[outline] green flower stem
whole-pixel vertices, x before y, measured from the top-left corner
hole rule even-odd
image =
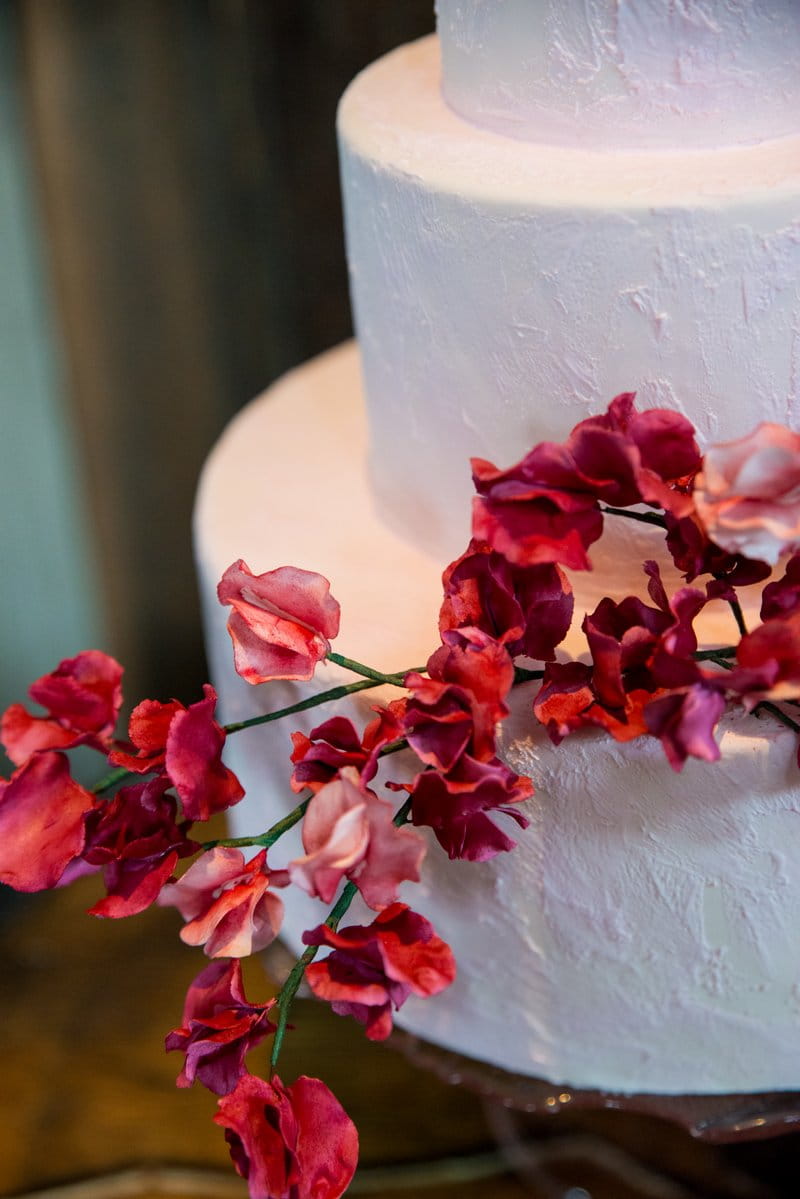
[[[384,680],[374,680],[370,679],[345,685],[341,685],[313,695],[303,700],[284,708],[223,726],[226,733],[235,733],[245,729],[272,722],[293,714],[306,710],[325,703],[332,702],[358,692],[377,687]]]
[[[279,993],[277,1001],[278,1011],[278,1021],[273,1044],[270,1067],[273,1074],[276,1069],[286,1030],[290,1007],[304,976],[306,968],[313,960],[320,946],[311,945],[307,947],[290,972]],[[349,908],[358,890],[354,882],[348,882],[324,923],[328,927],[333,930],[337,928],[340,921]]]
[[[124,767],[118,767],[109,772],[93,785],[92,790],[93,794],[100,794],[121,782],[128,777],[134,774]]]
[[[219,847],[226,847],[243,848],[253,846],[269,848],[287,831],[300,821],[305,813],[312,797],[309,796],[295,807],[288,815],[270,827],[267,831],[260,835],[235,838],[222,838],[201,843],[200,848],[204,851]]]
[[[740,602],[735,598],[728,601],[731,610],[735,619],[740,636],[742,637],[746,636],[748,632]]]
[[[772,715],[787,727],[791,729],[796,733],[800,733],[800,724],[793,719],[779,707],[770,701],[761,701],[753,710],[756,714],[762,711],[768,712]]]
[[[387,674],[376,670],[362,663],[334,652],[330,651],[327,656],[327,660],[376,682],[403,687],[403,680],[408,671],[402,671]],[[411,667],[411,671],[421,672],[425,671],[426,667]]]
[[[544,670],[533,670],[521,667],[516,667],[514,675],[514,686],[528,681],[537,680],[542,680],[544,676]]]
[[[290,972],[277,997],[278,1021],[273,1046],[270,1065],[271,1073],[275,1073],[287,1026],[290,1007],[303,978],[307,967],[313,961],[320,946],[311,945],[307,947]],[[357,886],[349,880],[324,923],[329,929],[336,930],[340,921],[349,908],[357,892]],[[395,826],[399,827],[409,822],[412,800],[410,795],[392,819]]]
[[[663,517],[653,512],[641,512],[604,505],[600,505],[600,510],[603,514],[607,514],[619,516],[645,523],[657,526],[662,529],[666,529],[666,523]]]

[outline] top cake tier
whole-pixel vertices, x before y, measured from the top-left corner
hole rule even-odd
[[[459,115],[474,123],[525,140],[598,149],[698,148],[751,144],[800,132],[800,7],[797,0],[458,0],[437,0],[438,29],[441,42],[444,98]]]

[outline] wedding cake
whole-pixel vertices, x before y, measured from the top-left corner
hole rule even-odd
[[[336,666],[321,665],[312,684],[250,687],[235,674],[216,583],[229,563],[242,557],[256,573],[289,563],[325,574],[342,606],[340,652],[389,672],[422,665],[436,645],[442,569],[469,541],[470,456],[509,466],[537,441],[558,440],[621,391],[636,390],[640,407],[672,408],[690,418],[704,444],[744,435],[762,419],[797,425],[800,373],[800,8],[787,0],[437,0],[438,35],[396,50],[359,75],[340,102],[339,127],[348,255],[359,347],[346,344],[293,372],[239,414],[205,466],[196,509],[196,543],[212,677],[228,722],[352,679]],[[433,1001],[408,1001],[396,1021],[426,1039],[510,1070],[577,1087],[660,1093],[795,1090],[800,1083],[800,783],[792,732],[739,710],[722,718],[720,763],[690,762],[676,774],[653,737],[621,745],[590,731],[554,747],[531,714],[531,687],[521,686],[503,733],[503,755],[536,786],[517,850],[480,864],[447,860],[433,843],[412,902],[452,947],[459,965],[456,983]],[[229,743],[229,759],[248,795],[230,814],[235,835],[259,833],[296,802],[288,787],[291,731],[315,727],[339,706],[241,733]],[[641,561],[659,554],[653,529],[621,521],[592,549],[593,572],[573,576],[577,613],[591,611],[600,596],[643,592]],[[293,946],[322,918],[319,902],[287,893],[286,937]],[[710,606],[701,633],[710,645],[735,640],[733,618],[721,602]],[[348,713],[361,728],[386,689],[350,697]],[[300,848],[297,840],[274,850],[276,866]]]

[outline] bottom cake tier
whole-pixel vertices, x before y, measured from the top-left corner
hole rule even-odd
[[[525,806],[531,822],[514,851],[481,864],[448,860],[432,838],[420,886],[407,886],[403,896],[454,949],[459,969],[455,985],[431,1001],[410,1000],[395,1017],[400,1026],[432,1043],[510,1071],[580,1088],[667,1094],[790,1091],[800,1081],[800,809],[795,737],[772,720],[731,712],[720,725],[721,761],[711,765],[691,759],[680,775],[670,770],[659,743],[646,737],[622,746],[598,734],[574,735],[556,749],[530,714],[531,683],[514,690],[512,715],[503,728],[502,752],[513,768],[532,777],[536,794]],[[288,563],[326,574],[343,611],[336,650],[387,672],[421,666],[438,643],[437,622],[443,567],[382,524],[375,513],[366,467],[366,424],[355,345],[347,344],[296,370],[245,409],[226,431],[206,464],[195,510],[195,537],[211,674],[227,723],[280,707],[353,678],[338,667],[323,663],[311,684],[274,683],[253,689],[234,673],[225,611],[216,601],[216,584],[227,566],[241,556],[256,574]],[[308,730],[339,711],[361,726],[390,691],[378,689],[231,737],[225,754],[248,794],[230,814],[233,835],[258,834],[295,805],[289,783],[292,730]],[[293,888],[286,891],[285,939],[296,950],[303,930],[321,922],[325,907]],[[299,832],[296,828],[271,851],[270,863],[278,867],[299,853]],[[391,778],[408,777],[413,764],[391,756]],[[397,496],[399,511],[420,497]],[[353,907],[353,922],[368,914]]]

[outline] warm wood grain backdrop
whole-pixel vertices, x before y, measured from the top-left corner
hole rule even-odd
[[[24,109],[44,219],[43,239],[68,366],[70,416],[78,432],[110,630],[110,647],[128,667],[129,694],[190,694],[205,677],[190,542],[190,518],[195,482],[204,457],[229,416],[284,370],[350,334],[333,119],[338,96],[354,73],[379,53],[433,28],[432,0],[50,0],[16,0],[14,7]]]

